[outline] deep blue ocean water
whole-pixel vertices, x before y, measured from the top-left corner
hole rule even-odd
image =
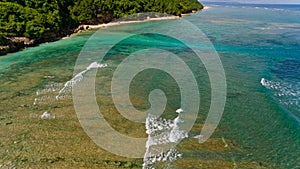
[[[203,150],[194,149],[190,150],[184,150],[183,163],[189,164],[184,159],[224,160],[235,161],[242,166],[246,163],[257,162],[270,168],[283,169],[298,169],[300,165],[300,63],[300,5],[271,5],[216,3],[203,3],[210,8],[185,18],[203,31],[213,44],[219,55],[225,70],[227,82],[227,97],[225,111],[218,129],[215,134],[215,138],[224,138],[233,142],[230,144],[233,148],[227,151]],[[86,42],[94,32],[87,32],[59,41],[42,45],[19,52],[0,57],[0,63],[1,99],[5,99],[13,93],[18,93],[19,88],[14,87],[11,82],[18,83],[15,78],[34,72],[42,76],[55,75],[53,81],[63,83],[70,79],[75,61],[80,51]],[[140,29],[151,26],[155,29],[160,26],[159,22],[149,22],[140,24],[132,24],[120,26],[120,30],[129,32],[133,30]],[[28,81],[36,82],[35,88],[29,90],[34,96],[36,88],[41,88],[47,80],[35,80],[27,78]],[[136,45],[156,45],[148,39],[144,40],[138,39]],[[109,42],[112,36],[103,36],[100,44],[104,45]],[[99,44],[89,47],[92,52]],[[143,86],[144,82],[136,84],[137,88]],[[204,118],[199,118],[197,122],[202,123]],[[7,111],[3,105],[0,110]],[[42,78],[37,75],[30,78]],[[204,112],[200,112],[200,116],[205,116]],[[126,53],[121,48],[116,50]],[[108,30],[117,31],[112,28],[106,28]],[[170,28],[172,32],[178,28]],[[204,105],[210,103],[204,100]],[[22,87],[27,88],[24,82]],[[130,50],[134,45],[129,45]],[[167,22],[177,22],[175,21],[163,21]],[[157,81],[161,80],[158,76]]]

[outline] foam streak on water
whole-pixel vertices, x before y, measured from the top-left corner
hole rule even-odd
[[[73,86],[77,83],[83,79],[84,74],[85,74],[92,69],[103,68],[109,66],[106,64],[102,64],[95,62],[94,62],[90,64],[86,69],[81,72],[77,74],[70,80],[65,83],[63,88],[57,93],[59,93],[56,97],[57,101],[58,100],[61,98],[62,94],[71,89],[72,89]]]
[[[180,123],[184,122],[181,117],[182,109],[177,109],[178,116],[173,120],[169,120],[159,117],[155,115],[149,114],[146,120],[146,132],[148,135],[148,139],[146,145],[146,151],[144,157],[143,169],[152,169],[156,168],[155,164],[159,162],[167,167],[169,167],[171,163],[175,161],[183,155],[176,149],[176,145],[183,139],[188,137],[188,132],[184,130],[180,129]]]
[[[292,109],[292,112],[294,108],[295,110],[293,111],[297,112],[300,112],[300,84],[295,83],[291,83],[283,81],[273,81],[262,78],[261,80],[261,84],[265,87],[270,90],[275,97],[278,98],[279,102],[285,107]],[[298,122],[300,122],[300,118],[299,118],[298,114],[295,114],[293,115]]]
[[[96,62],[93,62],[84,70],[77,74],[70,80],[65,83],[61,83],[51,82],[50,83],[45,85],[43,89],[38,89],[36,92],[37,97],[34,99],[34,105],[43,104],[50,104],[59,100],[70,98],[71,98],[71,91],[73,86],[77,83],[83,79],[84,74],[85,74],[92,69],[101,68],[107,67],[109,65],[105,64],[100,64]],[[53,95],[56,95],[54,98]]]

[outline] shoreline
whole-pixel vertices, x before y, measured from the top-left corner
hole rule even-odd
[[[139,14],[137,14],[138,18],[135,18],[131,20],[124,21],[120,20],[125,18],[121,18],[111,22],[94,25],[80,25],[75,29],[69,30],[65,30],[64,32],[68,35],[55,37],[53,38],[45,41],[33,40],[35,39],[30,39],[23,37],[10,37],[6,39],[9,41],[7,44],[3,45],[0,46],[0,57],[10,53],[13,53],[28,49],[28,48],[37,46],[60,40],[66,39],[77,34],[87,31],[96,30],[108,27],[117,26],[126,24],[130,24],[141,23],[159,21],[170,20],[174,20],[189,16],[203,10],[208,9],[208,7],[204,6],[201,10],[193,11],[190,13],[181,14],[181,16],[170,15],[168,14],[163,14],[163,16],[157,16],[158,13],[154,13],[156,17],[144,16],[140,18]],[[27,42],[30,41],[30,43]]]
[[[118,20],[107,23],[104,23],[96,25],[82,25],[78,26],[72,34],[62,38],[63,39],[67,38],[73,35],[74,34],[80,33],[85,31],[96,30],[108,27],[117,26],[128,24],[142,23],[149,22],[157,21],[172,20],[179,19],[182,17],[176,16],[164,16],[162,17],[158,17],[154,18],[148,17],[145,19],[141,20],[135,19],[137,20],[122,21],[118,21]]]

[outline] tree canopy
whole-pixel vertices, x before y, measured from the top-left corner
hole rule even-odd
[[[18,37],[16,36],[26,37],[32,39],[39,39],[50,34],[56,34],[64,30],[74,28],[81,24],[96,24],[109,22],[116,18],[118,18],[136,13],[147,12],[158,12],[176,15],[190,12],[194,10],[202,9],[202,5],[196,0],[0,0],[0,43],[3,43],[3,37]]]

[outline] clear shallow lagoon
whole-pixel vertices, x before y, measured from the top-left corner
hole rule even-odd
[[[215,5],[207,5],[211,8],[185,18],[198,27],[209,37],[219,54],[225,70],[228,90],[225,111],[218,129],[213,136],[207,143],[200,145],[194,139],[185,139],[177,148],[183,153],[183,157],[171,164],[172,168],[234,168],[235,164],[239,168],[300,168],[300,162],[300,35],[300,11],[294,6],[281,6],[229,5],[225,6]],[[72,78],[74,64],[81,49],[93,32],[87,32],[59,41],[42,45],[19,52],[0,57],[0,99],[1,145],[2,163],[9,165],[8,161],[21,166],[49,165],[58,166],[71,166],[82,162],[89,166],[125,167],[126,161],[132,161],[132,168],[141,168],[141,160],[126,159],[107,153],[91,143],[81,128],[76,118],[69,95],[57,102],[54,98],[65,82]],[[100,94],[98,99],[101,109],[108,110],[105,115],[112,126],[121,132],[132,136],[145,137],[144,126],[131,123],[111,114],[116,111],[112,106],[111,99],[107,97],[112,69],[104,69],[98,72],[97,90]],[[166,85],[169,77],[154,71],[153,72],[141,74],[133,84],[133,101],[140,110],[149,106],[147,102],[147,92],[139,92],[139,89],[152,89],[156,87],[168,87],[167,91],[170,101],[167,111],[172,112],[178,108],[178,87]],[[202,107],[197,122],[190,133],[196,134],[201,128],[209,102],[209,95],[205,88],[208,82],[207,75],[204,74],[201,91],[204,93]],[[125,25],[119,27],[128,31],[145,27],[150,24],[159,27],[159,22]],[[46,111],[56,115],[56,119],[42,120],[35,117]],[[118,63],[118,52],[127,53],[120,48],[111,59],[110,64]],[[142,39],[136,39],[138,45],[158,45]],[[157,83],[148,84],[144,82],[150,75]],[[104,45],[111,37],[105,37],[100,45]],[[121,165],[109,164],[110,160]],[[172,113],[166,117],[175,117]],[[91,45],[91,51],[96,47]],[[79,149],[86,149],[82,153]],[[48,160],[55,162],[48,164]],[[188,61],[193,64],[193,59]],[[36,105],[32,104],[37,99]],[[134,46],[128,47],[134,50]]]

